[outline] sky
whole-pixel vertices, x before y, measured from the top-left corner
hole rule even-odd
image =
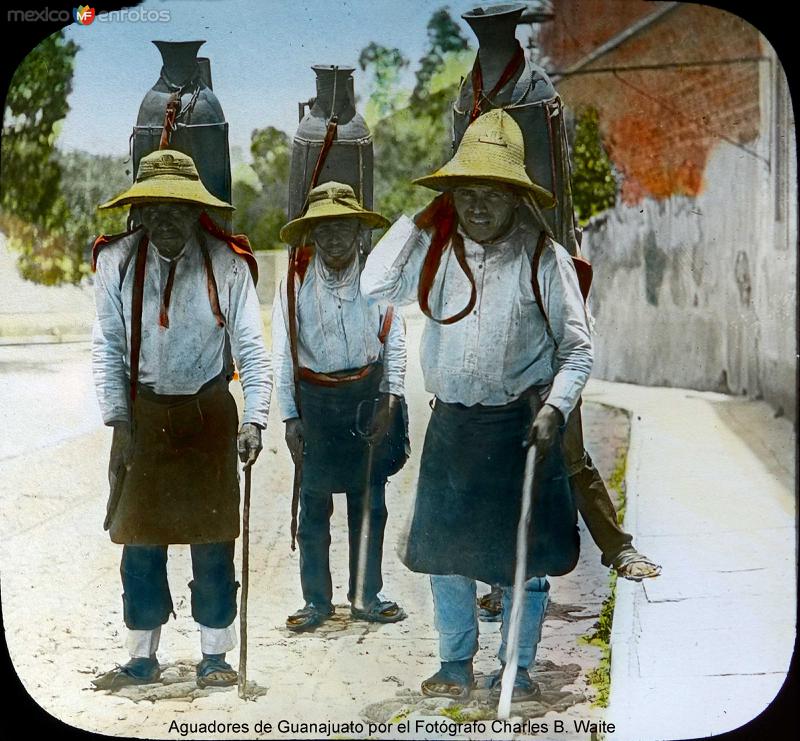
[[[168,11],[169,21],[96,21],[86,26],[71,24],[65,35],[78,44],[69,113],[63,123],[58,143],[61,148],[82,150],[99,154],[125,155],[142,97],[160,76],[161,56],[151,40],[206,40],[198,55],[210,57],[213,86],[230,126],[230,143],[248,159],[251,130],[271,125],[293,134],[298,124],[297,103],[314,95],[315,86],[311,64],[337,64],[355,67],[356,96],[367,94],[365,76],[356,66],[361,49],[372,41],[400,48],[412,63],[407,73],[409,86],[413,85],[412,73],[427,44],[426,24],[434,11],[446,5],[472,43],[475,37],[459,15],[481,3],[477,0],[345,0],[334,2],[324,0],[148,0],[138,7],[146,11]]]

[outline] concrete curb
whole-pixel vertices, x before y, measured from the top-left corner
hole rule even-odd
[[[794,431],[788,419],[776,419],[769,405],[720,394],[592,381],[584,398],[631,409],[631,439],[626,480],[628,495],[625,528],[634,535],[635,546],[665,567],[662,576],[639,583],[618,580],[611,643],[611,688],[607,722],[615,727],[605,738],[635,741],[705,737],[736,729],[760,714],[774,698],[785,678],[794,646],[796,598],[795,562]]]

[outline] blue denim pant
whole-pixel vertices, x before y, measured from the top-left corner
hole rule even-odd
[[[478,618],[476,596],[476,580],[459,575],[430,575],[434,602],[435,626],[439,634],[439,651],[441,661],[458,661],[472,658],[478,651]],[[526,582],[520,628],[518,666],[528,669],[534,665],[541,629],[548,600],[549,584],[545,577],[534,577]],[[507,638],[510,619],[513,587],[503,587],[502,610],[501,643],[498,655],[502,663],[506,662]]]

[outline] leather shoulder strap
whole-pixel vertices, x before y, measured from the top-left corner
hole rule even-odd
[[[244,258],[249,268],[255,285],[258,281],[258,266],[253,249],[247,236],[243,234],[230,234],[219,226],[206,212],[202,212],[199,218],[200,224],[204,231],[214,237],[222,241],[234,252]]]
[[[135,401],[138,381],[141,344],[141,338],[143,303],[146,262],[149,242],[146,232],[142,234],[137,248],[132,298],[131,342],[130,355],[130,397],[132,405]]]
[[[444,193],[434,199],[428,207],[416,217],[415,222],[419,229],[433,229],[433,236],[422,266],[418,287],[418,302],[422,311],[429,319],[444,325],[455,323],[467,315],[474,308],[477,298],[477,289],[474,277],[466,260],[463,240],[457,230],[457,218],[451,193]],[[432,285],[439,268],[444,251],[449,244],[453,250],[459,265],[469,280],[471,291],[467,305],[455,315],[442,319],[433,316],[429,303],[429,296]]]
[[[293,247],[290,253],[288,266],[286,286],[287,296],[287,308],[288,332],[293,372],[293,377],[295,392],[295,405],[301,417],[298,346],[298,337],[295,276],[297,275],[297,261],[299,248]]]
[[[379,341],[384,345],[391,328],[394,316],[394,309],[393,305],[389,305],[383,319],[378,336]]]
[[[91,266],[92,272],[96,272],[97,261],[100,251],[106,246],[133,234],[143,227],[138,226],[133,229],[124,232],[111,235],[99,235],[95,240],[92,247],[92,253]],[[128,259],[124,265],[123,276],[127,269]]]
[[[533,293],[538,307],[545,322],[547,331],[555,343],[555,339],[544,304],[538,279],[538,270],[542,255],[547,244],[547,236],[545,232],[541,231],[532,259],[531,270],[531,277]]]
[[[205,238],[201,237],[200,241],[200,245],[206,273],[207,288],[210,305],[218,326],[225,327],[225,320],[220,309],[218,288],[213,270],[213,265]]]

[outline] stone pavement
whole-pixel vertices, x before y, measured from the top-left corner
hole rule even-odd
[[[717,394],[593,381],[585,398],[632,410],[632,423],[627,480],[628,504],[625,523],[640,548],[665,567],[660,578],[637,584],[618,580],[612,639],[612,685],[608,720],[617,730],[606,738],[629,741],[707,737],[739,727],[764,711],[783,684],[793,651],[797,603],[796,570],[795,432],[789,419],[775,417],[769,405]]]
[[[450,722],[443,712],[460,719],[490,714],[493,709],[481,692],[470,707],[442,710],[450,701],[422,699],[418,684],[439,666],[430,592],[426,577],[406,571],[394,552],[411,505],[428,408],[417,359],[410,358],[408,388],[412,425],[413,460],[391,481],[387,496],[390,515],[385,552],[385,592],[405,606],[411,616],[400,624],[383,626],[352,622],[345,606],[347,577],[344,506],[338,501],[332,524],[332,561],[337,617],[317,633],[296,636],[283,627],[285,616],[301,605],[297,553],[289,550],[291,468],[276,408],[253,479],[248,679],[266,691],[253,702],[242,702],[233,689],[197,692],[186,678],[198,656],[198,634],[190,615],[188,547],[170,549],[170,578],[177,617],[164,627],[159,655],[170,682],[142,693],[107,694],[90,690],[91,677],[125,659],[118,565],[120,547],[110,543],[103,531],[109,430],[75,416],[76,399],[92,398],[88,346],[85,346],[85,374],[80,376],[77,346],[0,347],[0,382],[9,367],[15,369],[14,383],[0,383],[0,408],[24,421],[26,378],[34,388],[48,389],[54,438],[48,445],[34,437],[6,448],[0,479],[3,515],[0,525],[0,558],[6,638],[17,672],[30,695],[50,713],[72,725],[101,733],[154,738],[180,738],[179,723],[248,723],[249,731],[199,734],[207,738],[320,737],[319,732],[278,731],[277,721],[383,722],[404,717]],[[544,702],[515,706],[515,713],[542,722],[603,719],[603,710],[590,705],[595,691],[587,684],[587,673],[599,663],[601,649],[578,640],[592,630],[608,590],[608,572],[600,565],[598,551],[584,533],[581,561],[573,574],[552,580],[552,603],[545,623],[536,672],[545,689]],[[608,475],[627,446],[628,419],[624,413],[589,403],[586,413],[590,449],[601,470]],[[483,624],[476,670],[487,674],[496,667],[499,624]],[[409,320],[410,348],[417,348],[422,320],[413,314]],[[274,724],[270,734],[253,732],[259,720]],[[409,737],[450,737],[446,734],[415,731]],[[589,732],[562,734],[559,738],[590,739]],[[62,425],[73,425],[72,434],[54,433]],[[70,367],[69,377],[60,382],[59,368]],[[392,730],[374,737],[396,737]],[[69,352],[67,367],[60,353]],[[14,428],[24,437],[25,425]]]

